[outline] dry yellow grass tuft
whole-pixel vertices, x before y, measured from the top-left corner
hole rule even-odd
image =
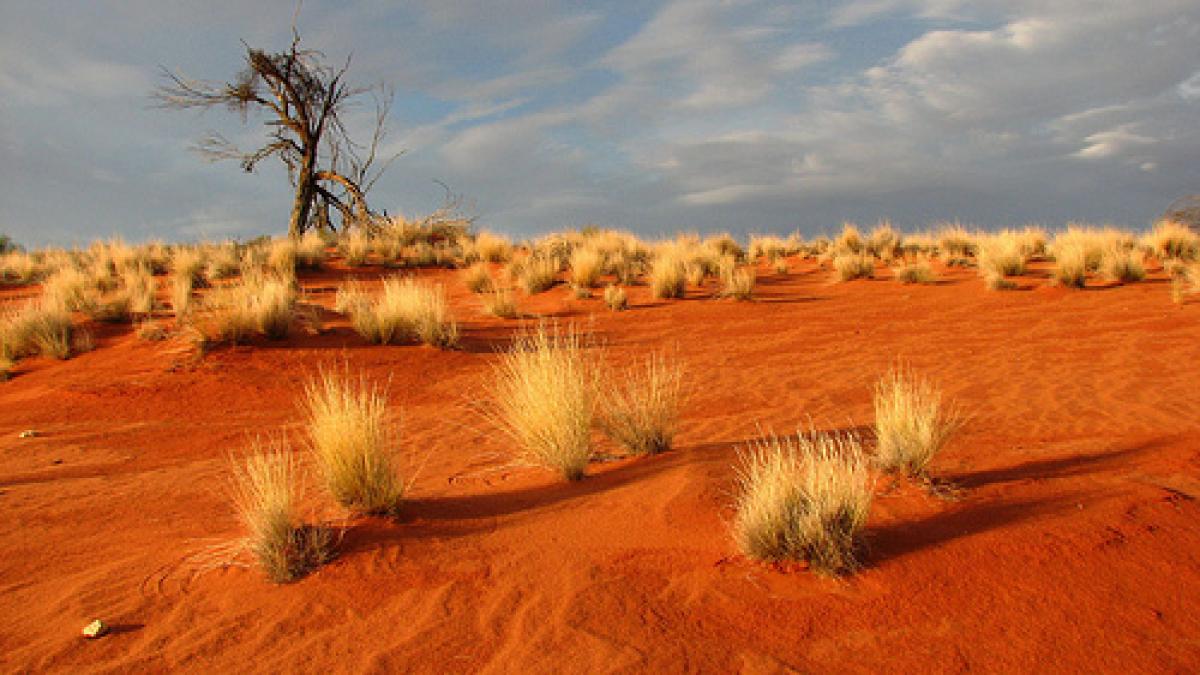
[[[911,260],[901,260],[900,264],[893,268],[895,279],[901,283],[908,284],[918,283],[923,284],[933,283],[937,278],[929,261],[926,257],[921,256]]]
[[[604,253],[596,248],[587,246],[577,248],[573,251],[569,259],[570,273],[570,280],[573,285],[582,288],[591,288],[596,286],[606,261]]]
[[[466,287],[473,293],[480,294],[492,289],[493,282],[490,271],[487,264],[483,262],[477,262],[461,272],[462,279]]]
[[[373,246],[369,233],[360,227],[354,229],[339,242],[339,248],[343,257],[345,264],[352,267],[357,267],[366,265]]]
[[[621,311],[629,308],[629,304],[628,297],[626,292],[622,287],[614,285],[610,285],[605,288],[603,297],[605,305],[611,310],[616,311]]]
[[[858,440],[852,436],[811,432],[798,434],[794,439],[767,436],[755,441],[743,452],[737,480],[739,491],[735,505],[733,533],[738,546],[747,556],[765,561],[806,560],[817,571],[832,574],[856,570],[855,552],[858,536],[866,523],[873,495],[873,486]]]
[[[722,264],[720,272],[721,286],[719,293],[721,297],[731,298],[741,301],[747,301],[752,299],[757,277],[755,269],[749,266],[740,268],[729,259],[729,264]]]
[[[410,277],[402,279],[384,279],[382,293],[373,299],[354,282],[339,290],[336,303],[338,311],[349,312],[352,325],[359,334],[373,344],[395,344],[408,339],[414,339],[436,347],[449,348],[457,344],[459,336],[458,324],[451,315],[441,286],[429,286]]]
[[[1087,250],[1082,246],[1056,244],[1054,250],[1055,263],[1051,273],[1051,281],[1056,284],[1071,288],[1082,288],[1086,285],[1087,261]]]
[[[540,293],[554,286],[557,280],[560,264],[555,257],[540,255],[532,255],[513,265],[510,270],[518,285],[529,295]]]
[[[850,253],[833,256],[832,261],[835,272],[835,279],[842,282],[863,278],[873,278],[875,271],[875,261],[873,256]]]
[[[1169,220],[1164,220],[1157,223],[1151,232],[1143,237],[1143,243],[1157,256],[1162,259],[1195,260],[1200,257],[1200,235],[1181,223]]]
[[[397,469],[389,431],[387,404],[383,391],[361,378],[355,380],[346,372],[339,374],[323,371],[305,384],[303,407],[310,444],[315,462],[327,488],[338,503],[359,512],[375,514],[393,514],[398,512],[405,488]]]
[[[641,455],[655,454],[669,450],[676,431],[684,397],[682,364],[661,354],[655,354],[627,369],[608,374],[601,385],[599,422],[602,430],[632,454]]]
[[[489,404],[482,408],[483,414],[516,444],[518,458],[525,462],[551,468],[568,480],[582,479],[592,454],[591,433],[594,410],[596,368],[583,338],[573,327],[561,334],[555,326],[543,324],[516,337],[510,349],[500,357],[487,388]]]
[[[241,460],[231,459],[233,476],[232,487],[233,500],[239,517],[247,531],[245,544],[269,578],[274,582],[283,583],[297,579],[330,559],[332,555],[332,538],[328,528],[301,524],[300,505],[303,494],[303,484],[300,470],[292,452],[280,442],[263,449],[256,441],[249,454]]]
[[[519,312],[512,291],[508,288],[497,285],[481,295],[481,299],[485,312],[495,317],[509,319],[518,317]]]
[[[76,330],[73,325],[70,312],[60,305],[44,301],[32,302],[0,317],[0,356],[10,360],[36,354],[59,359],[66,359],[70,357],[75,346]]]
[[[658,298],[683,298],[687,277],[687,262],[678,252],[671,250],[664,250],[659,253],[652,262],[649,274],[649,283],[653,297]]]
[[[1100,266],[1100,272],[1102,276],[1112,281],[1123,283],[1130,283],[1143,281],[1146,276],[1143,253],[1140,249],[1110,245],[1103,250]]]
[[[877,442],[876,461],[882,470],[915,476],[926,477],[928,464],[961,426],[961,416],[953,407],[943,404],[941,392],[929,381],[901,368],[890,370],[876,385],[874,392],[875,430]]]
[[[282,339],[290,333],[295,310],[296,295],[291,283],[286,280],[258,275],[246,275],[240,283],[214,290],[205,298],[215,338],[237,344],[256,334],[261,334],[273,339]]]

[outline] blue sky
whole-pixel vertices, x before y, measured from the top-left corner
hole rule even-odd
[[[684,230],[749,232],[832,231],[845,219],[867,224],[885,216],[908,230],[947,218],[993,227],[1039,222],[1053,227],[1073,218],[1143,228],[1177,196],[1200,191],[1200,5],[1193,0],[1099,1],[820,0],[787,3],[734,0],[646,2],[308,2],[298,21],[306,43],[338,60],[353,53],[352,77],[359,83],[389,82],[397,91],[388,146],[406,151],[372,192],[374,206],[415,216],[438,206],[442,180],[470,200],[481,226],[519,236],[588,224],[626,228],[650,235]],[[235,114],[159,111],[148,98],[161,65],[198,79],[228,79],[240,68],[241,40],[270,50],[286,47],[295,3],[288,1],[0,2],[0,229],[26,245],[67,245],[110,236],[194,240],[284,232],[291,193],[280,167],[265,162],[257,174],[245,176],[234,163],[208,164],[187,148],[209,129],[249,144],[262,135],[261,119],[243,125]],[[362,108],[353,121],[365,125],[370,109]]]

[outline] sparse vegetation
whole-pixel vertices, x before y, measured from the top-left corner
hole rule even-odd
[[[874,258],[868,255],[850,253],[836,256],[831,260],[835,271],[835,276],[838,281],[845,282],[861,278],[873,278],[875,269]]]
[[[256,441],[249,454],[241,460],[231,459],[233,477],[232,494],[239,518],[248,532],[244,543],[270,580],[279,583],[294,581],[332,558],[332,534],[326,527],[302,524],[300,511],[303,494],[303,482],[300,469],[292,452],[280,442],[264,448]]]
[[[621,286],[611,285],[605,288],[603,297],[605,305],[611,310],[616,311],[621,311],[627,309],[629,305],[628,297],[626,292]]]
[[[487,265],[488,264],[480,262],[474,264],[462,271],[463,282],[472,293],[481,294],[491,289],[494,283]]]
[[[930,381],[902,368],[894,368],[876,384],[874,393],[875,429],[877,444],[875,459],[882,470],[925,478],[929,464],[961,425],[961,418],[957,410],[943,402],[941,393]]]
[[[481,294],[481,299],[485,311],[492,316],[509,319],[518,317],[519,312],[512,291],[505,287],[497,286]]]
[[[768,561],[805,560],[817,571],[834,574],[856,570],[857,566],[855,552],[859,534],[865,525],[873,497],[871,480],[858,440],[852,436],[810,432],[787,438],[768,436],[755,441],[743,452],[737,480],[738,488],[733,525],[734,538],[742,552],[752,558]]]
[[[649,277],[649,283],[653,297],[666,299],[673,298],[680,298],[684,296],[686,280],[686,263],[675,252],[666,252],[655,258],[651,266]]]
[[[599,425],[607,434],[632,454],[639,455],[655,454],[669,450],[676,431],[683,398],[683,366],[678,361],[661,354],[654,354],[628,368],[609,373],[601,389]]]
[[[518,457],[525,462],[550,468],[569,480],[582,479],[592,454],[591,435],[595,396],[595,366],[582,335],[572,328],[560,333],[557,326],[542,324],[516,337],[510,349],[500,357],[487,389],[489,402],[483,409],[484,414],[515,443]]]
[[[303,409],[313,457],[327,489],[339,504],[359,512],[374,514],[393,514],[398,512],[405,488],[398,471],[388,419],[387,401],[382,390],[360,378],[353,378],[346,372],[323,371],[305,384]]]
[[[457,345],[459,334],[458,325],[450,313],[441,287],[422,283],[411,277],[402,279],[390,278],[384,280],[382,291],[377,297],[371,297],[356,284],[352,283],[338,291],[337,310],[349,313],[353,327],[363,337],[373,344],[396,344],[405,340],[414,339],[436,347],[449,348]]]
[[[893,270],[896,280],[905,284],[912,284],[916,283],[923,284],[933,283],[937,279],[932,266],[927,258],[921,257],[913,260],[904,260],[897,266]]]

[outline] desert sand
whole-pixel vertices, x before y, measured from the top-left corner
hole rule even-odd
[[[0,389],[0,671],[391,672],[1186,672],[1200,667],[1200,299],[1173,305],[1161,269],[1141,284],[1051,288],[1037,264],[1012,292],[988,292],[973,271],[938,269],[943,281],[918,288],[882,278],[833,285],[828,271],[807,260],[783,276],[761,267],[755,302],[716,300],[692,288],[682,301],[653,301],[644,286],[630,288],[631,311],[610,313],[597,298],[577,301],[564,286],[522,301],[522,310],[591,329],[615,362],[662,348],[676,350],[686,365],[690,395],[674,450],[654,457],[596,461],[582,481],[570,484],[545,469],[511,466],[509,442],[470,409],[493,363],[521,322],[485,317],[453,271],[424,270],[421,277],[443,281],[463,330],[461,350],[368,345],[331,311],[323,333],[216,349],[198,361],[181,341],[141,342],[127,326],[94,325],[96,349],[69,360],[28,359]],[[872,383],[899,359],[933,379],[970,417],[931,469],[959,489],[953,500],[933,495],[918,484],[879,478],[859,573],[839,578],[749,561],[737,553],[728,529],[738,449],[762,430],[859,429],[869,445]],[[398,447],[414,481],[400,517],[348,519],[335,561],[293,584],[275,585],[230,552],[241,531],[228,496],[229,456],[243,451],[254,434],[298,433],[300,387],[319,367],[343,364],[387,385],[399,424]],[[299,274],[310,301],[332,308],[335,288],[350,273],[337,269]],[[114,629],[99,640],[82,640],[79,629],[99,617]],[[31,287],[0,290],[3,303],[37,295]],[[378,269],[353,274],[377,280]]]

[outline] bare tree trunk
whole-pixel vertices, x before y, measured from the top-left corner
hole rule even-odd
[[[306,156],[298,173],[296,189],[289,225],[289,236],[295,239],[303,235],[308,225],[309,215],[316,192],[316,174],[314,170],[315,157]]]

